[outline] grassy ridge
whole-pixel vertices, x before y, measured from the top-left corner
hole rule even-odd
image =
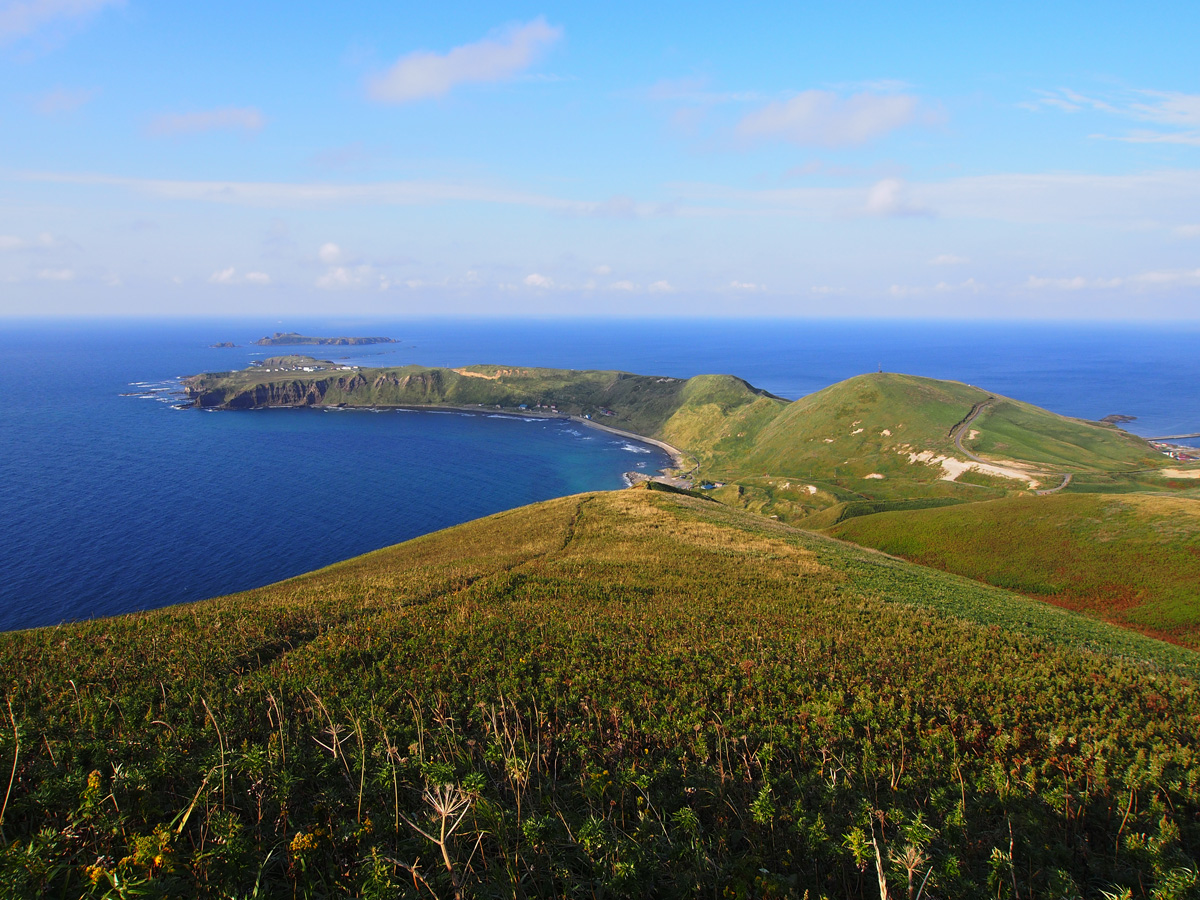
[[[514,412],[522,406],[569,415],[591,415],[599,422],[655,438],[691,439],[695,433],[688,424],[697,420],[710,425],[722,416],[736,416],[742,407],[775,409],[784,403],[732,376],[710,375],[687,379],[634,375],[617,371],[570,370],[482,365],[454,369],[413,366],[315,374],[248,369],[240,372],[212,373],[192,377],[184,383],[199,406],[239,408],[272,405],[309,405],[404,406],[441,405],[498,408]]]
[[[792,521],[842,500],[894,500],[917,497],[974,500],[1001,497],[1027,485],[1003,473],[965,472],[950,480],[937,457],[965,458],[955,445],[951,432],[978,406],[984,406],[966,444],[1003,462],[1015,460],[1030,473],[1105,473],[1162,468],[1164,460],[1143,442],[1110,426],[1069,419],[959,383],[885,373],[858,376],[789,404],[730,375],[704,375],[683,379],[612,372],[481,366],[454,369],[411,367],[311,373],[259,369],[195,376],[185,382],[198,405],[237,408],[273,405],[447,405],[515,410],[523,407],[592,417],[597,421],[668,442],[686,451],[699,463],[701,477],[738,484],[732,502]],[[791,492],[780,484],[799,482]]]
[[[929,896],[1098,896],[1126,885],[1137,896],[1184,897],[1200,851],[1200,701],[1195,654],[990,588],[805,533],[701,499],[634,489],[566,498],[484,519],[243,595],[115,619],[0,636],[0,667],[20,742],[0,742],[0,761],[17,760],[0,851],[0,887],[7,897],[115,894],[237,896],[610,896],[879,897],[873,839],[894,897],[927,874]],[[442,843],[438,808],[459,824]]]
[[[1087,612],[1131,628],[1200,649],[1200,501],[1191,498],[1148,495],[1064,494],[1039,498],[1015,497],[984,503],[918,511],[890,512],[840,522],[830,533],[916,562],[1022,592],[1068,608]]]
[[[997,398],[996,402],[984,409],[971,427],[980,432],[975,440],[964,440],[964,446],[981,456],[1005,459],[1036,460],[1056,472],[1099,472],[1142,469],[1164,465],[1163,458],[1150,453],[1144,440],[1109,425],[1056,416],[1032,405],[1005,398]]]

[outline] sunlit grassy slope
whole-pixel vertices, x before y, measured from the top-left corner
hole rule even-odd
[[[934,482],[943,474],[940,467],[910,463],[909,451],[926,451],[966,459],[955,448],[950,432],[979,404],[989,403],[971,425],[963,447],[991,460],[1020,462],[1035,471],[1054,472],[1093,470],[1105,471],[1162,465],[1162,458],[1139,439],[1110,426],[1068,418],[961,383],[884,373],[858,376],[798,400],[779,413],[757,436],[751,451],[740,461],[741,471],[810,475],[817,478],[863,478],[872,472],[886,476],[870,488],[878,493],[889,490],[888,480],[900,479],[905,485]]]
[[[990,502],[926,510],[889,512],[845,520],[831,529],[832,534],[927,565],[1016,590],[1200,649],[1200,499],[1151,495],[1065,494],[1039,498],[1013,497]]]
[[[1200,700],[1196,654],[1002,591],[804,532],[696,497],[643,489],[565,498],[483,519],[246,594],[138,615],[0,636],[0,665],[18,739],[0,736],[0,766],[16,765],[0,846],[0,894],[17,897],[100,895],[114,887],[148,896],[623,896],[880,897],[873,838],[893,897],[928,875],[927,896],[1101,896],[1100,891],[1182,897],[1200,854]],[[453,808],[443,849],[438,809]]]

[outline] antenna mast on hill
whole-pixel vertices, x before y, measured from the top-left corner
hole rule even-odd
[[[878,373],[882,374],[882,364],[880,363],[878,367]]]

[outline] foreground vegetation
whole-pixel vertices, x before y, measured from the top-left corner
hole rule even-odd
[[[0,745],[0,764],[14,772],[0,817],[0,892],[5,896],[510,896],[941,897],[1194,897],[1200,853],[1200,666],[1196,654],[996,589],[802,532],[692,496],[637,489],[567,498],[491,517],[247,594],[132,616],[0,636],[8,734]]]
[[[1015,497],[984,503],[915,511],[890,512],[848,519],[829,529],[831,534],[914,561],[1038,597],[1068,608],[1086,611],[1131,628],[1200,649],[1200,501],[1191,498],[1133,494],[1066,494],[1039,498]]]

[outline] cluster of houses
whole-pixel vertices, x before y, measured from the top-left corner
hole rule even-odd
[[[281,366],[277,364],[268,367],[258,360],[250,364],[259,367],[260,371],[268,373],[303,372],[307,373],[331,371],[354,371],[354,366],[336,365],[299,365]]]
[[[1200,450],[1194,448],[1190,448],[1156,442],[1152,444],[1165,455],[1174,460],[1184,462],[1188,462],[1200,460]]]

